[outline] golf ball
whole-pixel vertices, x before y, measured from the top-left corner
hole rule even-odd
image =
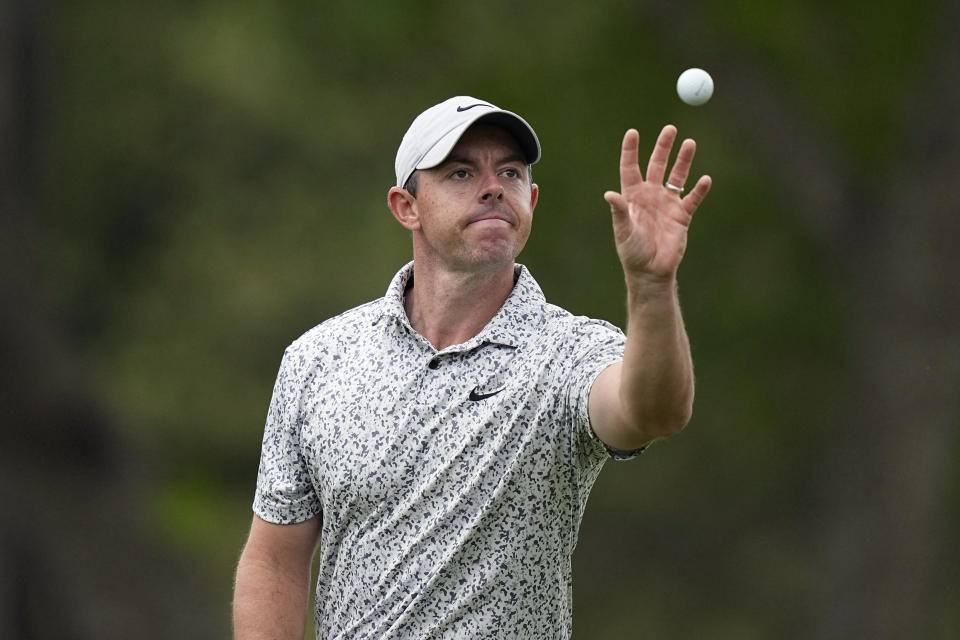
[[[712,78],[707,72],[702,69],[696,68],[690,68],[683,72],[679,77],[677,83],[677,91],[678,95],[683,102],[693,106],[698,106],[706,103],[712,97],[714,85]]]

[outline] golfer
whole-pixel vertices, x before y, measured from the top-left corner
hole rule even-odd
[[[626,131],[620,155],[621,191],[604,193],[612,213],[613,235],[626,282],[628,318],[625,334],[607,322],[574,315],[547,302],[529,269],[515,262],[529,236],[539,192],[530,172],[542,149],[533,128],[518,115],[469,96],[457,96],[427,109],[413,121],[396,152],[396,183],[386,197],[393,216],[412,236],[413,260],[396,272],[384,296],[323,322],[293,342],[284,353],[267,416],[250,531],[235,577],[234,622],[236,639],[303,638],[312,561],[318,566],[315,611],[318,639],[569,638],[572,628],[571,558],[588,494],[606,460],[635,458],[650,441],[679,432],[691,417],[694,388],[691,354],[678,303],[677,271],[684,254],[690,220],[711,186],[704,175],[684,194],[696,146],[692,140],[683,141],[671,168],[669,160],[677,133],[671,125],[661,130],[645,170],[638,165],[639,132]]]

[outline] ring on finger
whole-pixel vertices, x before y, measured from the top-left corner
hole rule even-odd
[[[665,185],[666,188],[678,194],[678,195],[682,195],[685,190],[683,186],[677,186],[669,182],[668,181]]]

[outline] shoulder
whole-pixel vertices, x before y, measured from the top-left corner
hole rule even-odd
[[[517,265],[517,284],[515,290],[516,295],[513,314],[521,325],[528,325],[528,332],[537,340],[549,339],[554,342],[575,342],[585,339],[598,339],[602,341],[613,339],[622,339],[624,334],[618,327],[608,321],[583,315],[575,314],[558,305],[548,302],[542,290],[528,269],[523,265]]]
[[[388,316],[396,317],[404,313],[402,300],[406,283],[413,275],[413,262],[403,266],[393,277],[384,295],[331,317],[310,329],[295,340],[287,347],[287,351],[294,351],[298,352],[315,350],[319,348],[329,348],[336,345],[363,344],[376,330],[377,325]]]
[[[585,339],[605,342],[610,340],[617,341],[625,339],[624,333],[620,328],[608,321],[583,315],[576,315],[561,307],[547,302],[544,306],[544,331],[555,338],[562,337],[573,342],[581,341]]]
[[[378,320],[382,315],[382,298],[365,303],[327,319],[307,331],[294,340],[285,348],[284,360],[303,359],[313,360],[326,354],[342,351],[346,345],[361,343],[369,336]]]

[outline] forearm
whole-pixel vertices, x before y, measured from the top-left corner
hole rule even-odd
[[[681,313],[675,278],[660,280],[627,277],[627,303],[628,309],[627,340],[621,372],[619,394],[623,409],[629,420],[653,437],[670,435],[681,430],[691,418],[694,393],[694,382],[691,352]]]
[[[238,564],[234,594],[233,615],[235,640],[252,640],[279,639],[302,640],[305,631],[310,575],[310,560],[292,562],[277,554],[275,548],[252,538],[245,547]]]
[[[688,231],[693,215],[710,189],[713,180],[702,175],[686,195],[682,196],[697,145],[691,138],[682,142],[672,169],[667,174],[668,162],[678,132],[674,126],[668,125],[661,130],[647,166],[646,177],[640,170],[638,154],[639,133],[631,128],[624,136],[620,158],[621,192],[607,191],[603,196],[610,206],[615,243],[624,272],[628,291],[627,341],[623,361],[609,367],[598,375],[591,388],[589,410],[594,430],[606,444],[618,448],[631,447],[680,431],[691,418],[694,390],[692,358],[678,300],[676,275],[686,249]]]

